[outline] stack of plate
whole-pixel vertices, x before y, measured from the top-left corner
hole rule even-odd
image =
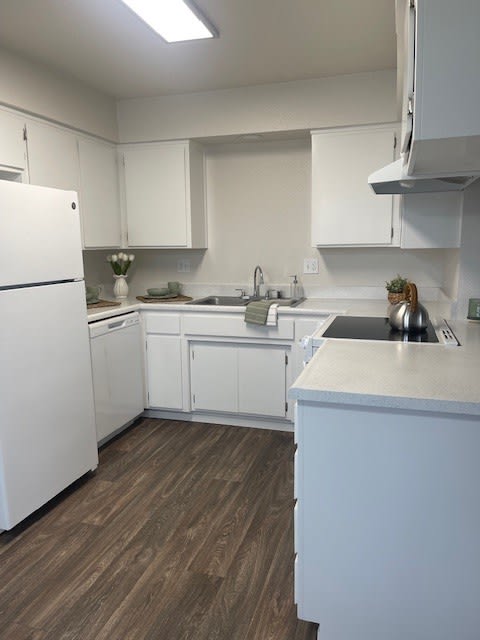
[[[178,296],[178,293],[173,293],[167,288],[150,288],[146,290],[148,295],[144,296],[145,298],[154,299],[163,299],[174,298]]]

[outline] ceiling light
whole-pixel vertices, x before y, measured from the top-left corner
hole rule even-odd
[[[125,4],[165,40],[169,43],[183,41],[217,37],[218,34],[214,28],[200,13],[193,3],[182,0],[121,0]]]

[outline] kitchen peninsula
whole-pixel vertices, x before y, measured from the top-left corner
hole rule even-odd
[[[289,396],[297,400],[296,440],[295,541],[296,552],[295,579],[299,618],[320,623],[319,638],[374,640],[411,637],[441,640],[459,637],[475,640],[480,623],[476,596],[480,589],[480,469],[477,458],[480,445],[480,397],[477,371],[480,354],[480,324],[464,322],[452,325],[461,347],[343,340],[326,340],[293,386]]]

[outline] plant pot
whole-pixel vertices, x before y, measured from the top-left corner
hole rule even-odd
[[[402,292],[394,293],[396,292],[389,292],[388,295],[388,300],[390,304],[396,304],[405,300],[405,294]]]
[[[126,279],[128,275],[114,275],[115,282],[113,290],[115,298],[118,300],[123,300],[127,298],[128,294],[128,285]]]

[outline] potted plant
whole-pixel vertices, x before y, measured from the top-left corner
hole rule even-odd
[[[404,277],[397,273],[397,276],[391,280],[386,282],[386,288],[388,292],[388,300],[391,304],[395,304],[405,299],[404,290],[405,285],[408,283],[408,279]]]

